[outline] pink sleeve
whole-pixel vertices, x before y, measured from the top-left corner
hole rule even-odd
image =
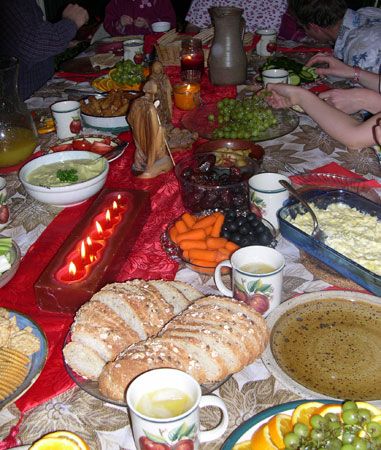
[[[117,27],[121,16],[123,14],[121,9],[118,4],[118,0],[111,0],[106,7],[105,12],[105,16],[103,24],[105,29],[111,36],[115,36],[121,34]]]

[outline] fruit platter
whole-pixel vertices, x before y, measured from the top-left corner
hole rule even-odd
[[[135,91],[140,90],[149,72],[148,68],[145,67],[140,64],[136,64],[130,60],[121,61],[115,65],[115,67],[106,75],[97,78],[92,82],[92,86],[99,92],[108,92],[112,90],[130,90]]]
[[[243,246],[256,245],[263,245],[272,247],[276,245],[275,230],[269,222],[248,211],[243,211],[229,209],[225,210],[211,210],[198,214],[191,214],[186,212],[169,224],[161,239],[162,245],[169,256],[177,261],[182,262],[188,267],[197,272],[212,275],[218,263],[229,258],[234,251]]]
[[[52,145],[47,148],[48,153],[72,150],[84,151],[88,151],[102,155],[110,154],[112,158],[108,158],[109,162],[113,161],[118,158],[124,153],[125,149],[128,145],[128,142],[124,143],[118,139],[110,136],[94,135],[87,135],[83,136],[79,136],[74,139],[70,139],[58,140]],[[119,151],[111,153],[115,148],[115,151],[118,147]]]
[[[223,445],[222,450],[278,450],[282,449],[291,450],[307,450],[330,449],[344,450],[381,449],[381,410],[372,404],[359,401],[334,402],[314,400],[310,401],[302,400],[278,405],[261,412],[239,426],[229,437]]]

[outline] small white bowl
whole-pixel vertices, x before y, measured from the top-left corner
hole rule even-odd
[[[98,130],[105,131],[117,131],[119,132],[128,130],[129,128],[125,115],[121,116],[105,117],[89,115],[81,113],[81,115],[84,125]]]
[[[99,155],[92,152],[84,151],[64,151],[47,154],[34,159],[25,164],[19,171],[19,177],[27,192],[30,196],[41,202],[60,207],[65,207],[74,206],[87,200],[101,190],[105,183],[109,168],[109,163],[105,158],[105,166],[103,171],[95,177],[86,181],[72,184],[67,186],[53,187],[49,187],[38,186],[31,184],[27,181],[28,176],[33,170],[42,165],[51,164],[57,162],[78,159],[94,159],[99,158]]]
[[[21,258],[21,253],[20,249],[14,240],[13,239],[12,244],[12,245],[10,249],[10,257],[11,268],[2,274],[0,276],[0,288],[4,286],[13,278],[17,271],[20,264]],[[6,237],[2,235],[1,235],[1,237]]]
[[[155,32],[166,32],[170,30],[171,26],[170,22],[162,21],[158,22],[155,22],[151,24],[152,31]]]

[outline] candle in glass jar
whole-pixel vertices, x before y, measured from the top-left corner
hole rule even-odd
[[[197,107],[200,103],[200,85],[197,83],[181,83],[183,84],[178,84],[174,86],[173,90],[174,96],[174,102],[177,107],[182,110],[192,110]]]
[[[200,82],[204,69],[204,53],[202,47],[202,40],[195,38],[190,38],[182,40],[182,46],[180,54],[181,76],[182,81],[194,82]]]

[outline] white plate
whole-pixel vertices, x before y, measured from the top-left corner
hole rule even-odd
[[[85,114],[81,112],[81,115],[84,125],[101,131],[108,131],[118,133],[124,131],[129,130],[129,126],[126,119],[125,115],[121,116],[107,117],[94,116]]]
[[[335,291],[331,290],[300,295],[285,302],[275,309],[266,320],[271,331],[270,343],[262,355],[262,359],[267,368],[283,385],[303,398],[350,399],[352,393],[357,399],[380,405],[377,388],[381,385],[381,369],[377,372],[378,368],[381,364],[381,347],[377,347],[378,338],[374,337],[378,321],[381,321],[381,297],[350,291]],[[361,398],[357,398],[359,385],[369,386],[370,390],[364,391]],[[298,373],[301,358],[303,358],[304,370]],[[366,351],[360,351],[364,347]]]

